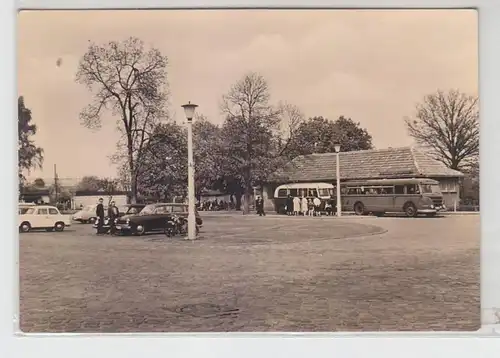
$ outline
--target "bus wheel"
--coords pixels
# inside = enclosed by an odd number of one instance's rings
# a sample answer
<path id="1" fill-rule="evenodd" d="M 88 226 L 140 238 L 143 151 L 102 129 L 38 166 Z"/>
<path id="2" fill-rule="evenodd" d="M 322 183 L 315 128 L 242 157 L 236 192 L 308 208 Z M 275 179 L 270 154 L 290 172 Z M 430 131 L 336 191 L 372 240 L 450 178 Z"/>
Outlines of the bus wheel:
<path id="1" fill-rule="evenodd" d="M 417 210 L 414 204 L 410 202 L 404 205 L 404 211 L 407 217 L 416 217 L 417 215 Z"/>
<path id="2" fill-rule="evenodd" d="M 354 206 L 354 211 L 356 215 L 363 215 L 365 212 L 365 208 L 362 202 L 356 202 Z"/>

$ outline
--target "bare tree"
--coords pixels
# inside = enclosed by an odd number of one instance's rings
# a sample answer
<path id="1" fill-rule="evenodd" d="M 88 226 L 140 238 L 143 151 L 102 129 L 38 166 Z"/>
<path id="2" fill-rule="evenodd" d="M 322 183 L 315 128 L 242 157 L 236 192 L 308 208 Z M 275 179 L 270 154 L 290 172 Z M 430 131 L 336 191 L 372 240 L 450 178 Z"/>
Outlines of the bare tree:
<path id="1" fill-rule="evenodd" d="M 278 143 L 278 155 L 286 155 L 290 144 L 294 139 L 301 124 L 305 122 L 305 117 L 303 113 L 300 108 L 295 105 L 285 102 L 280 102 L 278 105 L 280 116 L 280 121 L 278 125 L 277 131 Z"/>
<path id="2" fill-rule="evenodd" d="M 117 128 L 122 135 L 121 139 L 118 143 L 118 151 L 115 160 L 127 163 L 130 179 L 131 201 L 135 203 L 137 196 L 137 173 L 144 147 L 153 129 L 159 121 L 168 116 L 165 110 L 168 93 L 166 73 L 167 57 L 162 55 L 159 50 L 154 48 L 146 49 L 143 42 L 135 37 L 121 42 L 112 41 L 104 45 L 90 44 L 87 51 L 80 60 L 76 77 L 77 82 L 85 85 L 93 93 L 93 102 L 83 109 L 79 116 L 83 125 L 89 128 L 100 128 L 102 115 L 105 110 L 109 110 L 113 116 L 118 117 Z"/>
<path id="3" fill-rule="evenodd" d="M 422 103 L 416 105 L 416 119 L 406 118 L 405 122 L 409 133 L 420 145 L 430 148 L 435 158 L 452 169 L 459 170 L 464 170 L 476 161 L 479 153 L 479 126 L 478 99 L 455 90 L 451 90 L 446 93 L 442 91 L 426 96 Z"/>
<path id="4" fill-rule="evenodd" d="M 227 161 L 232 168 L 233 176 L 238 178 L 242 185 L 244 200 L 244 214 L 249 213 L 250 208 L 249 203 L 253 191 L 253 187 L 262 175 L 267 156 L 272 138 L 272 134 L 279 122 L 279 112 L 269 104 L 270 96 L 268 85 L 264 78 L 256 73 L 249 73 L 231 87 L 228 93 L 224 95 L 221 107 L 222 112 L 227 116 L 226 122 L 223 128 L 226 134 Z"/>

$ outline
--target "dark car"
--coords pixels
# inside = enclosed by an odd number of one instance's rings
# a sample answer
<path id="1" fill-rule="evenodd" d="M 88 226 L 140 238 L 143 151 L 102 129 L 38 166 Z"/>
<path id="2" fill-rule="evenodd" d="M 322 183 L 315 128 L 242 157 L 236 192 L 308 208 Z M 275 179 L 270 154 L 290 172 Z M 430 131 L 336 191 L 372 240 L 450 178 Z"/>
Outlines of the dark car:
<path id="1" fill-rule="evenodd" d="M 187 218 L 188 216 L 188 205 L 180 203 L 158 203 L 154 204 L 150 204 L 145 206 L 140 213 L 133 215 L 125 215 L 119 218 L 116 223 L 116 229 L 118 233 L 125 234 L 131 234 L 142 235 L 148 232 L 161 231 L 163 232 L 167 221 L 173 214 Z M 198 226 L 202 226 L 203 222 L 197 211 L 195 211 L 196 217 L 196 223 Z"/>
<path id="2" fill-rule="evenodd" d="M 118 213 L 119 211 L 118 217 L 121 217 L 125 215 L 132 215 L 140 213 L 142 210 L 146 205 L 144 204 L 128 204 L 124 205 L 118 206 Z M 104 226 L 106 227 L 110 225 L 108 217 L 105 217 L 104 222 Z M 93 227 L 97 229 L 99 222 L 99 218 L 96 218 Z"/>

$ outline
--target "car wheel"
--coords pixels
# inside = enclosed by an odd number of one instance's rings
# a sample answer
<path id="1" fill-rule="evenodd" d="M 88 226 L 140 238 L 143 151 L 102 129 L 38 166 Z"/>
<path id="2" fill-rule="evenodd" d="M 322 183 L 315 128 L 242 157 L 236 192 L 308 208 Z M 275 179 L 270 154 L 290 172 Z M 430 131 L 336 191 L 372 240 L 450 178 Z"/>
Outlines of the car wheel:
<path id="1" fill-rule="evenodd" d="M 24 232 L 25 233 L 29 232 L 31 230 L 31 226 L 29 222 L 23 222 L 19 227 L 20 232 Z"/>
<path id="2" fill-rule="evenodd" d="M 90 223 L 94 223 L 96 220 L 96 218 L 91 218 L 87 221 Z"/>
<path id="3" fill-rule="evenodd" d="M 62 232 L 64 229 L 65 228 L 65 224 L 62 222 L 57 222 L 54 227 L 55 231 L 58 232 Z"/>

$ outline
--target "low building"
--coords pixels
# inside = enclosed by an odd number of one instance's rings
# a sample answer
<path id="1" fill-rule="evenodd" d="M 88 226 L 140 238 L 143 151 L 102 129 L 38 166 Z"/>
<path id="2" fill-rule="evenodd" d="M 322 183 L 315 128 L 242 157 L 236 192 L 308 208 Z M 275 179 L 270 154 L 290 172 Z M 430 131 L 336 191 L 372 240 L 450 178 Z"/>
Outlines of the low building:
<path id="1" fill-rule="evenodd" d="M 459 204 L 460 192 L 460 180 L 465 176 L 461 172 L 450 169 L 440 162 L 434 159 L 421 149 L 413 147 L 403 147 L 374 150 L 369 150 L 346 152 L 339 153 L 341 182 L 372 179 L 421 178 L 429 178 L 439 181 L 444 198 L 445 205 L 451 208 Z M 265 201 L 266 210 L 274 210 L 273 196 L 275 188 L 281 184 L 297 182 L 325 182 L 336 183 L 336 153 L 322 153 L 302 156 L 297 157 L 289 164 L 272 175 L 268 183 L 262 187 L 262 195 Z"/>
<path id="2" fill-rule="evenodd" d="M 76 191 L 76 192 L 71 201 L 71 208 L 77 210 L 88 205 L 92 205 L 97 204 L 99 198 L 104 198 L 104 204 L 107 205 L 110 201 L 114 200 L 117 206 L 124 205 L 128 203 L 128 199 L 127 192 L 118 191 L 116 192 L 110 193 L 98 191 Z"/>

